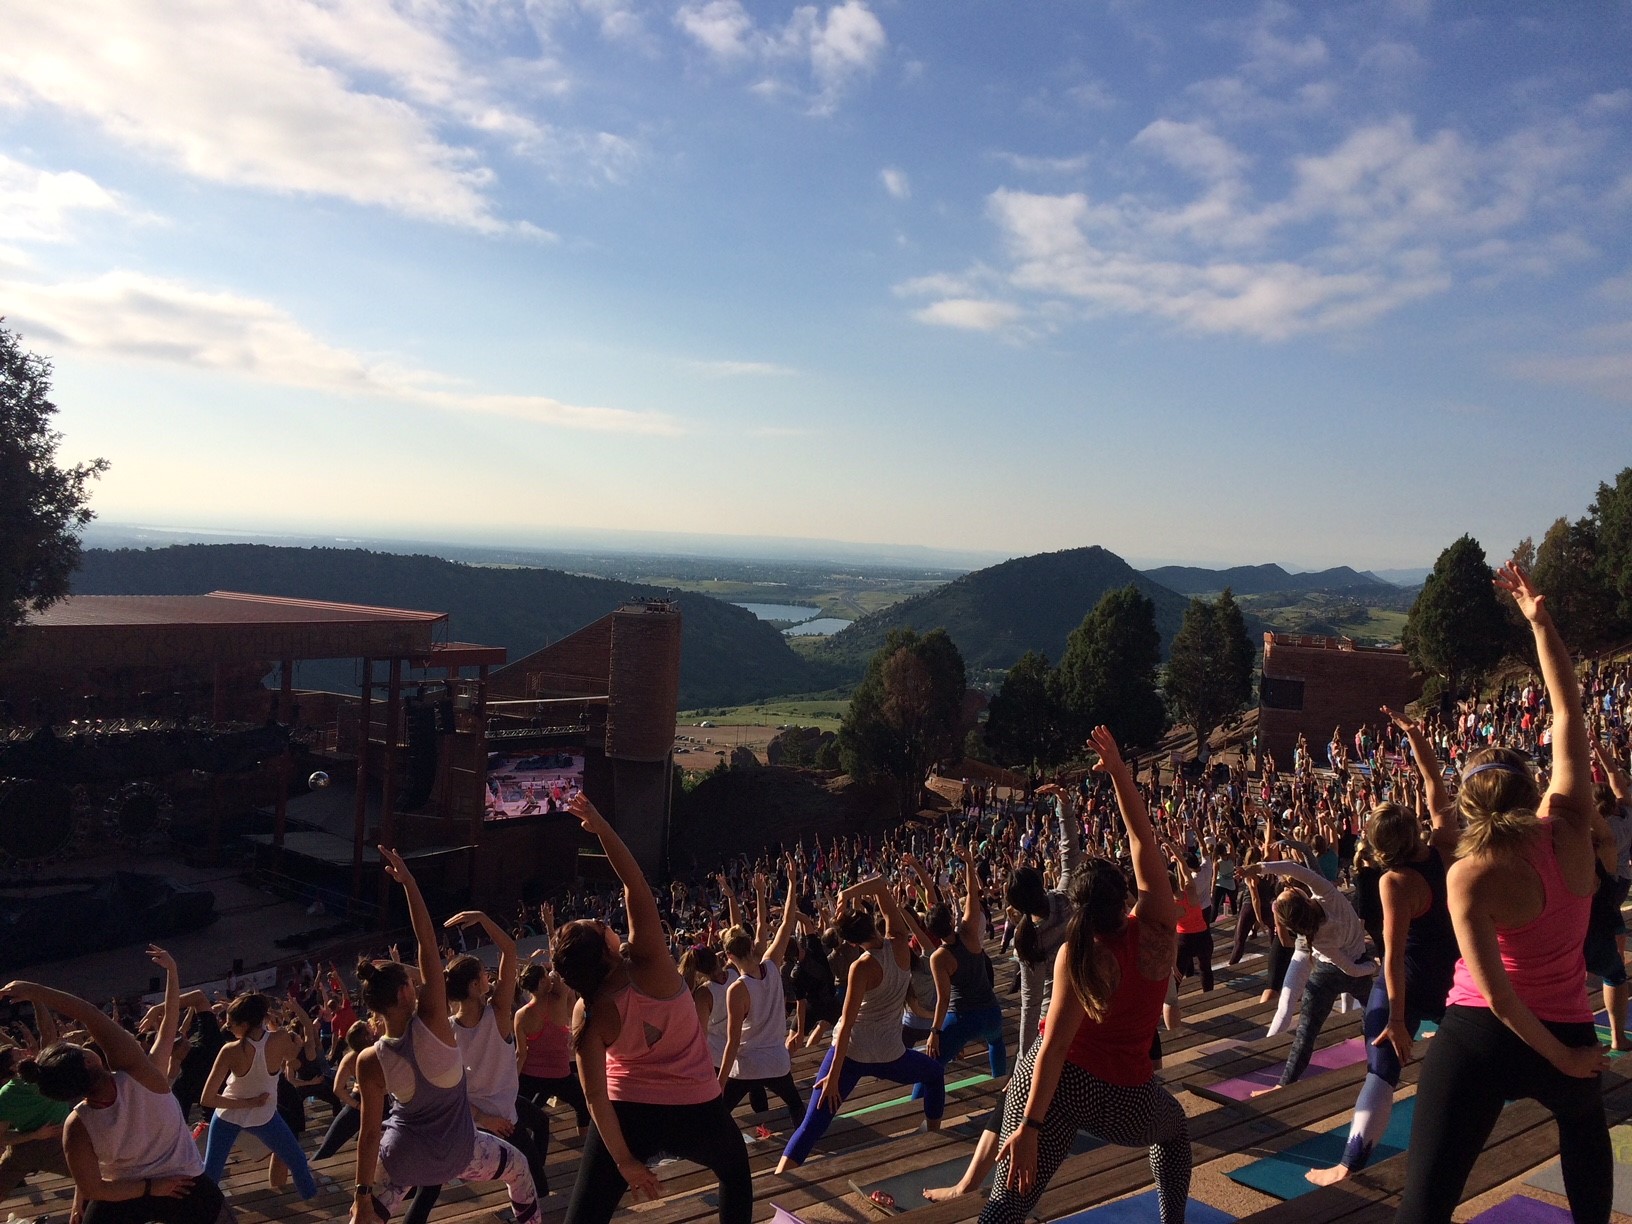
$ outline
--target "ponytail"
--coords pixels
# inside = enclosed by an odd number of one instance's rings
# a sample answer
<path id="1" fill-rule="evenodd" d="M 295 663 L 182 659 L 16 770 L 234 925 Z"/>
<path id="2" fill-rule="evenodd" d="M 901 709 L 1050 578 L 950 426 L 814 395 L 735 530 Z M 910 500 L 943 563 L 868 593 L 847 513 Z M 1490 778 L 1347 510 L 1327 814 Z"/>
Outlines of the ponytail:
<path id="1" fill-rule="evenodd" d="M 1486 748 L 1469 755 L 1457 797 L 1458 808 L 1466 824 L 1457 848 L 1458 857 L 1522 849 L 1542 827 L 1537 812 L 1541 798 L 1524 756 L 1512 749 Z"/>
<path id="2" fill-rule="evenodd" d="M 1098 946 L 1098 938 L 1117 934 L 1126 922 L 1127 892 L 1126 882 L 1119 868 L 1107 860 L 1091 859 L 1072 876 L 1070 892 L 1074 910 L 1067 936 L 1068 960 L 1072 986 L 1089 1019 L 1097 1022 L 1103 1020 L 1120 982 L 1120 969 L 1115 959 Z"/>

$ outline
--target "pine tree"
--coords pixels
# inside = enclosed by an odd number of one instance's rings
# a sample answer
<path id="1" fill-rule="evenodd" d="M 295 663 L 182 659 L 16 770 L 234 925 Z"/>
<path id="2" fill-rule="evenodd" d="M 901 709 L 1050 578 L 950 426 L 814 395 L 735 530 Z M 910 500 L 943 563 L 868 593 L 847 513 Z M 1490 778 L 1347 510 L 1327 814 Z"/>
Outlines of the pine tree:
<path id="1" fill-rule="evenodd" d="M 1123 744 L 1138 749 L 1152 745 L 1167 727 L 1167 715 L 1155 681 L 1160 658 L 1160 637 L 1155 625 L 1154 604 L 1132 584 L 1106 593 L 1069 637 L 1059 668 L 1059 700 L 1070 743 L 1082 743 L 1095 725 L 1108 725 Z"/>
<path id="2" fill-rule="evenodd" d="M 1442 552 L 1410 611 L 1403 639 L 1411 660 L 1420 670 L 1444 677 L 1448 692 L 1458 695 L 1465 683 L 1492 669 L 1502 658 L 1512 644 L 1508 625 L 1492 586 L 1492 573 L 1481 545 L 1466 534 Z"/>

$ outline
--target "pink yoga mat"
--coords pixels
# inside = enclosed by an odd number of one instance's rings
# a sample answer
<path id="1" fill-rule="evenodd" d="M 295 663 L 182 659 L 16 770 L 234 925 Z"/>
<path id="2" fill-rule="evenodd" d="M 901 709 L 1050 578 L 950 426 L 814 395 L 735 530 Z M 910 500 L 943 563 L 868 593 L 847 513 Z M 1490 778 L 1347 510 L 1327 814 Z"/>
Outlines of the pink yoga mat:
<path id="1" fill-rule="evenodd" d="M 1315 1050 L 1304 1077 L 1316 1075 L 1364 1062 L 1366 1058 L 1365 1038 L 1355 1037 L 1338 1044 Z M 1248 1099 L 1255 1091 L 1275 1086 L 1279 1081 L 1284 1063 L 1255 1071 L 1243 1076 L 1207 1086 L 1208 1093 L 1239 1101 Z"/>

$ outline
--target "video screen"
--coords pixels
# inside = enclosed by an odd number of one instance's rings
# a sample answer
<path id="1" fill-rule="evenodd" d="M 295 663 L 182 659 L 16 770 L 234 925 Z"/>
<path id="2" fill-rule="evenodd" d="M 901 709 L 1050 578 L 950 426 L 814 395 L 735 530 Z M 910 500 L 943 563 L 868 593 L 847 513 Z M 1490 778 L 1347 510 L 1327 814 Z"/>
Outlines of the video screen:
<path id="1" fill-rule="evenodd" d="M 562 813 L 583 788 L 584 762 L 582 754 L 560 749 L 524 753 L 490 753 L 488 758 L 484 820 L 495 821 Z"/>

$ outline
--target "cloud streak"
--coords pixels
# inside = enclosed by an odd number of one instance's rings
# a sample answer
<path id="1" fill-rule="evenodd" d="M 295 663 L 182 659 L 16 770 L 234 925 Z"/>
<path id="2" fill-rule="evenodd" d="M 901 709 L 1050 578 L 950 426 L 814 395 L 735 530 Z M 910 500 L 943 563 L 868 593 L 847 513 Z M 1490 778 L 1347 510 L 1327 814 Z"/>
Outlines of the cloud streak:
<path id="1" fill-rule="evenodd" d="M 741 0 L 691 0 L 680 7 L 674 18 L 676 26 L 720 70 L 752 69 L 765 74 L 753 86 L 760 95 L 771 96 L 791 91 L 803 94 L 813 114 L 830 114 L 855 82 L 874 73 L 888 47 L 888 37 L 882 23 L 863 0 L 844 0 L 823 10 L 814 4 L 797 7 L 782 28 L 761 27 Z M 808 74 L 808 85 L 791 83 L 785 75 L 792 71 Z"/>
<path id="2" fill-rule="evenodd" d="M 449 412 L 496 415 L 573 429 L 658 434 L 680 433 L 674 422 L 661 414 L 566 403 L 547 396 L 466 390 L 444 375 L 373 359 L 324 341 L 272 303 L 234 293 L 120 269 L 89 280 L 50 284 L 0 277 L 0 299 L 7 303 L 8 324 L 24 333 L 94 357 L 146 361 L 322 393 L 385 399 Z"/>

